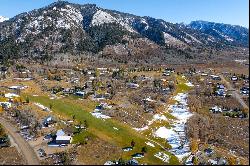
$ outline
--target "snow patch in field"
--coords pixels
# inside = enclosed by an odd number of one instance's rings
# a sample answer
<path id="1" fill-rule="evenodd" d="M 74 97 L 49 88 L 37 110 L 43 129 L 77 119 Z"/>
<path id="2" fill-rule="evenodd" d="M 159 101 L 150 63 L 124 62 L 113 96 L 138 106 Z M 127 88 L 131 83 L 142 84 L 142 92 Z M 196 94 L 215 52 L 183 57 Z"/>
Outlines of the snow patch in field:
<path id="1" fill-rule="evenodd" d="M 153 116 L 153 120 L 167 120 L 167 119 L 164 115 L 156 114 Z"/>
<path id="2" fill-rule="evenodd" d="M 155 145 L 150 142 L 145 142 L 148 146 L 155 147 Z"/>
<path id="3" fill-rule="evenodd" d="M 51 110 L 47 107 L 39 103 L 34 103 L 35 105 L 41 108 L 46 111 L 50 111 Z"/>
<path id="4" fill-rule="evenodd" d="M 115 130 L 120 130 L 118 128 L 114 127 L 112 128 Z"/>
<path id="5" fill-rule="evenodd" d="M 176 132 L 173 131 L 173 129 L 168 129 L 165 127 L 161 127 L 157 129 L 155 133 L 155 136 L 158 137 L 167 139 L 172 136 L 176 135 Z"/>
<path id="6" fill-rule="evenodd" d="M 101 119 L 107 119 L 111 118 L 111 117 L 104 115 L 100 112 L 92 112 L 91 114 L 95 117 Z"/>
<path id="7" fill-rule="evenodd" d="M 166 140 L 171 146 L 171 150 L 169 151 L 179 158 L 180 161 L 184 157 L 190 155 L 190 151 L 189 142 L 186 137 L 185 130 L 185 126 L 187 121 L 192 115 L 189 111 L 189 109 L 187 103 L 187 94 L 183 93 L 178 93 L 177 95 L 172 98 L 177 101 L 176 102 L 176 103 L 168 107 L 169 113 L 173 116 L 178 120 L 174 120 L 169 124 L 174 127 L 168 129 L 165 127 L 161 127 L 156 130 L 154 134 L 154 136 L 166 139 Z"/>
<path id="8" fill-rule="evenodd" d="M 154 156 L 158 158 L 163 161 L 163 162 L 168 163 L 170 158 L 169 155 L 168 155 L 163 152 L 159 152 L 154 155 Z"/>
<path id="9" fill-rule="evenodd" d="M 184 84 L 188 85 L 187 86 L 191 87 L 195 86 L 190 82 Z"/>
<path id="10" fill-rule="evenodd" d="M 139 128 L 133 128 L 134 130 L 139 131 L 143 131 L 148 129 L 150 127 L 146 126 L 145 127 Z"/>

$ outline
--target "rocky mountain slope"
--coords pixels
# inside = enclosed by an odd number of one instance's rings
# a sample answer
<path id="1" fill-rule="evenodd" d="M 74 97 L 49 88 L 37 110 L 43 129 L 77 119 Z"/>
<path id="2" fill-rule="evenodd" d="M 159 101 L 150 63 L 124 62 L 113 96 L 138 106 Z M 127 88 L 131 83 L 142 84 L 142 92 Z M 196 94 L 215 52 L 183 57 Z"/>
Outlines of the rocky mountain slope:
<path id="1" fill-rule="evenodd" d="M 148 17 L 141 17 L 129 14 L 111 10 L 103 9 L 92 4 L 88 4 L 82 5 L 69 3 L 64 1 L 59 1 L 40 9 L 21 14 L 0 23 L 0 59 L 5 59 L 22 57 L 27 56 L 37 57 L 46 59 L 50 56 L 56 53 L 71 53 L 73 54 L 87 52 L 98 53 L 104 56 L 110 56 L 117 57 L 121 56 L 126 59 L 135 59 L 139 57 L 142 59 L 154 58 L 159 55 L 159 59 L 164 58 L 166 50 L 179 53 L 188 55 L 187 50 L 191 50 L 200 47 L 218 48 L 229 47 L 248 47 L 249 40 L 248 29 L 243 27 L 200 21 L 195 21 L 188 25 L 180 24 L 173 24 L 160 19 Z"/>

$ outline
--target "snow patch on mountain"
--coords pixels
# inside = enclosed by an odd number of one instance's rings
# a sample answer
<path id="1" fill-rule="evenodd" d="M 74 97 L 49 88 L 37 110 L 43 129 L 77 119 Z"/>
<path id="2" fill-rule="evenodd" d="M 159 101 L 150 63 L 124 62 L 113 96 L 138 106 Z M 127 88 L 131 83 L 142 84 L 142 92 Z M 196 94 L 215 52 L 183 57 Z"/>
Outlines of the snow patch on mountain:
<path id="1" fill-rule="evenodd" d="M 124 18 L 120 16 L 120 17 L 117 18 L 117 20 L 121 26 L 122 26 L 127 30 L 130 32 L 134 33 L 138 33 L 129 25 L 132 19 L 133 21 L 133 18 Z"/>
<path id="2" fill-rule="evenodd" d="M 69 5 L 64 6 L 67 8 L 63 9 L 65 8 L 61 8 L 61 11 L 67 14 L 64 15 L 64 16 L 71 20 L 73 20 L 75 23 L 80 24 L 81 24 L 82 20 L 83 22 L 83 17 L 80 11 L 77 9 Z"/>
<path id="3" fill-rule="evenodd" d="M 203 43 L 197 39 L 193 36 L 187 33 L 185 34 L 188 36 L 194 41 L 201 44 Z"/>
<path id="4" fill-rule="evenodd" d="M 0 17 L 0 22 L 2 22 L 8 20 L 9 20 L 9 18 L 1 16 Z"/>
<path id="5" fill-rule="evenodd" d="M 56 26 L 58 27 L 56 28 L 61 28 L 70 29 L 71 25 L 69 23 L 65 23 L 67 22 L 63 19 L 59 19 L 61 20 L 58 20 Z"/>
<path id="6" fill-rule="evenodd" d="M 218 34 L 224 38 L 226 39 L 224 40 L 231 41 L 235 41 L 233 39 L 226 35 L 225 35 L 217 30 L 215 29 L 213 29 L 214 31 L 218 33 Z"/>
<path id="7" fill-rule="evenodd" d="M 184 44 L 184 43 L 176 38 L 165 32 L 163 32 L 164 37 L 166 45 L 167 44 L 180 45 Z"/>
<path id="8" fill-rule="evenodd" d="M 145 26 L 146 25 L 144 29 L 146 30 L 150 27 L 149 26 L 147 22 L 143 17 L 141 20 L 141 24 L 142 22 Z"/>
<path id="9" fill-rule="evenodd" d="M 94 15 L 91 23 L 94 27 L 95 26 L 101 25 L 105 23 L 112 23 L 116 21 L 116 18 L 115 18 L 108 13 L 101 10 L 98 10 Z"/>

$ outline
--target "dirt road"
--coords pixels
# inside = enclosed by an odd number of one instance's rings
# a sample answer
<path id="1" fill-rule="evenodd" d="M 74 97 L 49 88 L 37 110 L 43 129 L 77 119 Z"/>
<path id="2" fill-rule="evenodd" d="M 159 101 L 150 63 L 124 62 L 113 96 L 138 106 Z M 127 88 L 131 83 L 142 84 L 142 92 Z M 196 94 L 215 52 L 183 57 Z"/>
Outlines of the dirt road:
<path id="1" fill-rule="evenodd" d="M 222 80 L 226 85 L 229 91 L 230 89 L 232 91 L 232 95 L 235 99 L 236 98 L 237 101 L 241 104 L 243 108 L 245 108 L 249 110 L 249 108 L 245 102 L 242 98 L 238 93 L 232 86 L 224 77 L 225 76 L 221 75 L 220 76 Z"/>
<path id="2" fill-rule="evenodd" d="M 24 140 L 25 139 L 18 134 L 16 128 L 12 126 L 9 122 L 1 117 L 0 118 L 0 122 L 5 129 L 11 136 L 14 140 L 25 159 L 28 165 L 39 165 L 39 160 L 36 154 L 29 144 Z"/>

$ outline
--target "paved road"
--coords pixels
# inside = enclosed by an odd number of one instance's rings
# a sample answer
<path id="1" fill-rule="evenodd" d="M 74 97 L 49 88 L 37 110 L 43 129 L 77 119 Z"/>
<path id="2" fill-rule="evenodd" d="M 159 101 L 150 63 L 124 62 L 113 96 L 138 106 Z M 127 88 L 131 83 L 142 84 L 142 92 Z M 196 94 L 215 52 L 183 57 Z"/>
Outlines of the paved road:
<path id="1" fill-rule="evenodd" d="M 5 129 L 11 136 L 14 140 L 16 144 L 17 144 L 19 149 L 22 153 L 28 165 L 39 165 L 39 160 L 36 154 L 33 149 L 24 139 L 21 135 L 18 134 L 16 128 L 12 126 L 9 122 L 1 117 L 0 118 L 0 122 Z"/>
<path id="2" fill-rule="evenodd" d="M 232 90 L 232 94 L 234 98 L 235 97 L 242 106 L 244 108 L 248 109 L 249 111 L 249 107 L 248 106 L 242 98 L 238 93 L 232 86 L 224 77 L 225 76 L 221 75 L 220 76 L 222 80 L 226 85 L 228 89 L 228 90 Z"/>

